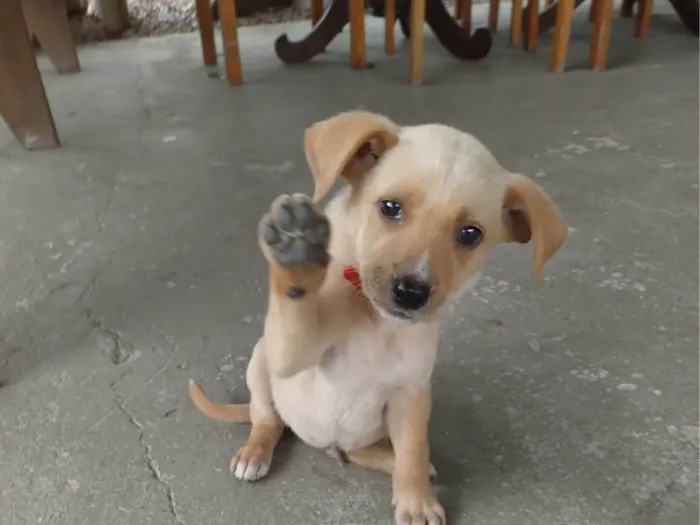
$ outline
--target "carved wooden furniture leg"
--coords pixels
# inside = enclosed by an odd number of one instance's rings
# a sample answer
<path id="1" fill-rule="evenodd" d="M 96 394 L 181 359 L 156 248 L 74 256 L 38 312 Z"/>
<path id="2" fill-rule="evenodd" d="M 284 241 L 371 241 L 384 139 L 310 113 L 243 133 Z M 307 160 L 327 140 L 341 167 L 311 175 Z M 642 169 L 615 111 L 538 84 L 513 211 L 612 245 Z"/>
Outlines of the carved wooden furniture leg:
<path id="1" fill-rule="evenodd" d="M 410 19 L 411 30 L 410 51 L 410 83 L 414 85 L 418 85 L 422 83 L 423 75 L 422 67 L 423 63 L 423 49 L 424 43 L 423 34 L 425 22 L 426 8 L 425 0 L 411 0 Z"/>
<path id="2" fill-rule="evenodd" d="M 385 5 L 385 11 L 384 15 L 385 19 L 385 51 L 387 55 L 391 55 L 395 54 L 395 37 L 394 28 L 396 20 L 396 0 L 386 0 Z"/>
<path id="3" fill-rule="evenodd" d="M 220 21 L 226 70 L 226 77 L 230 85 L 239 85 L 243 84 L 242 67 L 238 39 L 236 5 L 235 0 L 219 0 L 219 5 Z"/>
<path id="4" fill-rule="evenodd" d="M 312 27 L 316 25 L 323 16 L 323 0 L 310 0 L 310 9 L 311 21 Z"/>
<path id="5" fill-rule="evenodd" d="M 4 118 L 17 140 L 27 149 L 35 150 L 58 147 L 59 141 L 51 112 L 37 64 L 22 10 L 20 0 L 0 0 L 0 115 Z"/>
<path id="6" fill-rule="evenodd" d="M 366 58 L 365 35 L 365 26 L 364 22 L 365 12 L 365 5 L 364 0 L 345 0 L 349 2 L 350 28 L 350 64 L 353 69 L 360 69 L 365 67 Z"/>
<path id="7" fill-rule="evenodd" d="M 478 29 L 472 34 L 460 27 L 449 14 L 441 0 L 425 0 L 425 20 L 442 46 L 454 56 L 463 60 L 479 60 L 487 56 L 491 49 L 492 43 L 492 37 L 490 31 L 484 27 Z"/>
<path id="8" fill-rule="evenodd" d="M 526 16 L 528 21 L 527 30 L 525 34 L 525 39 L 524 46 L 527 51 L 534 51 L 537 45 L 537 41 L 539 34 L 539 17 L 540 13 L 539 6 L 539 0 L 529 0 L 526 12 Z"/>
<path id="9" fill-rule="evenodd" d="M 35 35 L 39 42 L 43 51 L 52 63 L 58 73 L 74 73 L 80 71 L 80 66 L 76 46 L 68 20 L 65 0 L 22 0 L 21 4 L 29 33 Z"/>
<path id="10" fill-rule="evenodd" d="M 203 61 L 206 66 L 211 66 L 216 65 L 217 61 L 212 8 L 209 0 L 196 0 L 196 11 L 203 56 Z"/>
<path id="11" fill-rule="evenodd" d="M 608 53 L 610 36 L 612 24 L 613 0 L 597 0 L 598 2 L 590 51 L 589 62 L 589 67 L 595 71 L 601 71 L 605 70 Z"/>
<path id="12" fill-rule="evenodd" d="M 621 18 L 632 18 L 634 10 L 634 6 L 637 0 L 623 0 L 620 10 L 620 14 Z"/>
<path id="13" fill-rule="evenodd" d="M 634 36 L 641 39 L 646 37 L 648 33 L 650 25 L 653 6 L 653 0 L 639 0 L 637 17 L 635 23 L 635 29 Z"/>
<path id="14" fill-rule="evenodd" d="M 555 72 L 563 72 L 565 68 L 574 6 L 574 0 L 558 0 L 556 7 L 556 23 L 552 45 L 550 64 L 551 70 Z"/>
<path id="15" fill-rule="evenodd" d="M 488 23 L 487 27 L 492 30 L 497 30 L 498 26 L 499 11 L 500 5 L 500 0 L 490 0 L 489 4 L 489 8 Z"/>
<path id="16" fill-rule="evenodd" d="M 348 0 L 333 0 L 331 4 L 319 22 L 308 35 L 298 42 L 290 42 L 286 34 L 281 35 L 275 42 L 275 50 L 278 57 L 285 63 L 299 63 L 307 61 L 325 50 L 327 46 L 342 30 L 349 20 Z"/>
<path id="17" fill-rule="evenodd" d="M 511 11 L 510 41 L 510 46 L 517 46 L 520 44 L 522 36 L 523 12 L 523 0 L 512 0 Z"/>

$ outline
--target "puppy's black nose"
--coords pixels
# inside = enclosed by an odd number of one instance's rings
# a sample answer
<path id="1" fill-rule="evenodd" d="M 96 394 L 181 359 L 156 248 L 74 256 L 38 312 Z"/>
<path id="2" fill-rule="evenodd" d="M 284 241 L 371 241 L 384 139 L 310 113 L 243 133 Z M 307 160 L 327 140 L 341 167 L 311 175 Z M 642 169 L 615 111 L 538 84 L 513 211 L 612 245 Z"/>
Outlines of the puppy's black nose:
<path id="1" fill-rule="evenodd" d="M 431 289 L 430 285 L 423 280 L 411 275 L 404 275 L 394 279 L 392 286 L 392 297 L 395 304 L 400 308 L 406 310 L 417 310 L 426 305 L 430 297 Z"/>

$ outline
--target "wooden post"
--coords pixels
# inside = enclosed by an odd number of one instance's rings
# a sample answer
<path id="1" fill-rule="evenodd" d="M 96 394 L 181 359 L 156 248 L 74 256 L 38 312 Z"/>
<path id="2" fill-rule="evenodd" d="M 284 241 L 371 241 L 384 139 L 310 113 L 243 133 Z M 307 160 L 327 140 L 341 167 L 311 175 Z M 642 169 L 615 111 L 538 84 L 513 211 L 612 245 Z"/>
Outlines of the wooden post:
<path id="1" fill-rule="evenodd" d="M 242 67 L 238 40 L 236 7 L 235 0 L 219 0 L 220 23 L 221 27 L 227 80 L 232 85 L 243 85 Z"/>
<path id="2" fill-rule="evenodd" d="M 37 64 L 24 17 L 20 0 L 0 0 L 0 115 L 4 118 L 17 140 L 27 149 L 35 150 L 58 147 L 59 141 L 51 112 Z"/>
<path id="3" fill-rule="evenodd" d="M 603 71 L 606 66 L 612 22 L 613 0 L 597 0 L 599 4 L 596 10 L 596 16 L 591 44 L 589 60 L 589 67 L 595 71 Z"/>
<path id="4" fill-rule="evenodd" d="M 394 31 L 396 18 L 396 0 L 385 0 L 385 51 L 387 55 L 393 55 L 395 52 L 395 35 Z"/>
<path id="5" fill-rule="evenodd" d="M 211 5 L 209 0 L 196 0 L 196 10 L 203 56 L 203 61 L 206 66 L 211 66 L 216 65 L 217 61 L 216 48 L 214 33 L 213 18 Z"/>
<path id="6" fill-rule="evenodd" d="M 650 27 L 651 17 L 653 6 L 653 0 L 639 0 L 637 16 L 635 22 L 635 29 L 634 36 L 637 38 L 642 39 L 646 37 Z"/>
<path id="7" fill-rule="evenodd" d="M 550 61 L 550 67 L 553 72 L 563 72 L 565 68 L 574 6 L 574 0 L 558 0 L 556 11 L 556 19 Z"/>
<path id="8" fill-rule="evenodd" d="M 525 37 L 525 49 L 528 51 L 534 51 L 537 46 L 537 42 L 539 34 L 539 17 L 540 13 L 539 6 L 539 0 L 529 0 L 528 6 L 526 12 L 528 21 L 527 26 L 527 31 Z"/>
<path id="9" fill-rule="evenodd" d="M 62 74 L 80 72 L 80 66 L 76 45 L 68 20 L 65 0 L 20 0 L 29 33 L 35 35 L 39 42 L 42 49 L 53 65 L 57 72 Z"/>
<path id="10" fill-rule="evenodd" d="M 410 82 L 413 86 L 422 84 L 423 78 L 423 54 L 424 38 L 423 34 L 424 30 L 426 6 L 425 0 L 411 0 L 410 19 L 410 29 L 411 33 L 410 40 Z"/>
<path id="11" fill-rule="evenodd" d="M 520 44 L 522 35 L 522 0 L 512 0 L 511 13 L 510 42 L 511 46 L 516 46 Z"/>
<path id="12" fill-rule="evenodd" d="M 498 27 L 499 10 L 500 6 L 500 0 L 490 0 L 489 7 L 488 24 L 488 28 L 495 31 Z"/>
<path id="13" fill-rule="evenodd" d="M 366 59 L 364 18 L 365 14 L 365 7 L 364 0 L 345 0 L 349 2 L 350 26 L 350 48 L 351 54 L 350 61 L 352 69 L 360 69 L 365 67 Z"/>

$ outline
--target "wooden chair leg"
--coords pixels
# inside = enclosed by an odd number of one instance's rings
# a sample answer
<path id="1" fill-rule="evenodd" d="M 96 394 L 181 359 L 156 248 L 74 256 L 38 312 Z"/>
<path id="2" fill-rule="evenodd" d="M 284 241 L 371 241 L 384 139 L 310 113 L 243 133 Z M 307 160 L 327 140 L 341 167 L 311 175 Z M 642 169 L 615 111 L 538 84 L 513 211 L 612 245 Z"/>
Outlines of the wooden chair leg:
<path id="1" fill-rule="evenodd" d="M 623 0 L 620 10 L 620 14 L 621 18 L 632 18 L 634 11 L 634 6 L 637 0 Z"/>
<path id="2" fill-rule="evenodd" d="M 226 77 L 230 85 L 242 85 L 243 81 L 242 68 L 238 38 L 236 6 L 235 0 L 219 0 L 219 6 L 220 22 L 222 34 L 224 55 L 226 70 Z"/>
<path id="3" fill-rule="evenodd" d="M 652 10 L 653 8 L 653 0 L 639 0 L 637 17 L 635 23 L 635 28 L 634 37 L 641 39 L 646 38 L 650 27 Z"/>
<path id="4" fill-rule="evenodd" d="M 599 0 L 599 5 L 597 9 L 590 51 L 589 62 L 589 67 L 595 71 L 604 71 L 607 59 L 612 22 L 613 0 Z"/>
<path id="5" fill-rule="evenodd" d="M 423 56 L 425 15 L 426 7 L 425 0 L 411 0 L 410 21 L 411 36 L 410 41 L 410 82 L 413 86 L 422 84 L 423 78 Z"/>
<path id="6" fill-rule="evenodd" d="M 27 149 L 34 150 L 59 147 L 59 141 L 41 77 L 36 62 L 35 55 L 24 18 L 20 0 L 1 0 L 0 5 L 0 114 L 18 141 Z"/>
<path id="7" fill-rule="evenodd" d="M 595 22 L 596 18 L 596 12 L 599 6 L 599 0 L 591 0 L 591 2 L 589 8 L 589 22 Z"/>
<path id="8" fill-rule="evenodd" d="M 385 51 L 387 55 L 391 55 L 395 54 L 395 34 L 394 30 L 396 18 L 396 0 L 385 0 Z"/>
<path id="9" fill-rule="evenodd" d="M 365 16 L 365 7 L 364 0 L 346 0 L 349 2 L 350 34 L 350 50 L 351 54 L 350 61 L 352 69 L 360 69 L 365 67 L 366 61 L 365 32 L 364 18 Z"/>
<path id="10" fill-rule="evenodd" d="M 574 6 L 574 0 L 558 0 L 556 11 L 556 17 L 552 47 L 550 61 L 550 69 L 554 72 L 563 72 L 565 68 Z"/>
<path id="11" fill-rule="evenodd" d="M 511 46 L 516 46 L 520 44 L 522 36 L 522 29 L 523 13 L 522 0 L 512 0 L 511 13 L 510 42 Z"/>
<path id="12" fill-rule="evenodd" d="M 310 8 L 311 20 L 312 26 L 315 26 L 323 16 L 323 12 L 324 4 L 323 0 L 310 0 Z"/>
<path id="13" fill-rule="evenodd" d="M 527 31 L 525 37 L 525 49 L 528 51 L 534 51 L 537 45 L 537 41 L 539 34 L 539 19 L 540 13 L 539 4 L 539 0 L 530 0 L 527 7 L 526 12 L 527 20 L 528 18 Z"/>
<path id="14" fill-rule="evenodd" d="M 216 65 L 217 61 L 215 39 L 214 34 L 213 17 L 210 0 L 196 0 L 196 11 L 203 56 L 203 61 L 206 66 L 211 66 Z"/>
<path id="15" fill-rule="evenodd" d="M 488 24 L 488 28 L 494 31 L 498 29 L 498 20 L 499 16 L 500 0 L 490 0 L 489 7 Z"/>
<path id="16" fill-rule="evenodd" d="M 460 11 L 458 17 L 461 26 L 469 33 L 471 33 L 472 6 L 472 0 L 460 0 Z"/>
<path id="17" fill-rule="evenodd" d="M 65 0 L 22 0 L 21 4 L 29 33 L 35 35 L 39 42 L 43 51 L 49 59 L 58 73 L 75 73 L 80 71 L 80 65 L 76 45 L 68 20 Z"/>

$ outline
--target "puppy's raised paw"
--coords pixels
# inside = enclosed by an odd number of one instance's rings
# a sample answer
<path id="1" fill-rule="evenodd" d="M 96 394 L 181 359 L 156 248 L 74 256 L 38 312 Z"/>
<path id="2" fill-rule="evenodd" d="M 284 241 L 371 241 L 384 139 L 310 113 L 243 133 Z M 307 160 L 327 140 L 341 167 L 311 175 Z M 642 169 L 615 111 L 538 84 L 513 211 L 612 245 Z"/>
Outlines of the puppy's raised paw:
<path id="1" fill-rule="evenodd" d="M 429 488 L 418 490 L 414 488 L 412 489 L 395 490 L 393 502 L 395 509 L 395 519 L 396 525 L 446 525 L 446 517 L 444 509 L 434 496 Z"/>
<path id="2" fill-rule="evenodd" d="M 246 444 L 238 450 L 232 459 L 230 468 L 231 473 L 239 480 L 247 481 L 251 482 L 260 480 L 268 474 L 272 458 L 272 451 L 268 451 L 263 446 L 255 444 Z"/>
<path id="3" fill-rule="evenodd" d="M 267 256 L 279 265 L 296 267 L 314 265 L 326 266 L 328 262 L 327 247 L 330 235 L 330 228 L 328 220 L 324 214 L 316 209 L 311 200 L 303 194 L 281 195 L 273 203 L 270 210 L 263 218 L 260 224 L 260 239 Z"/>

